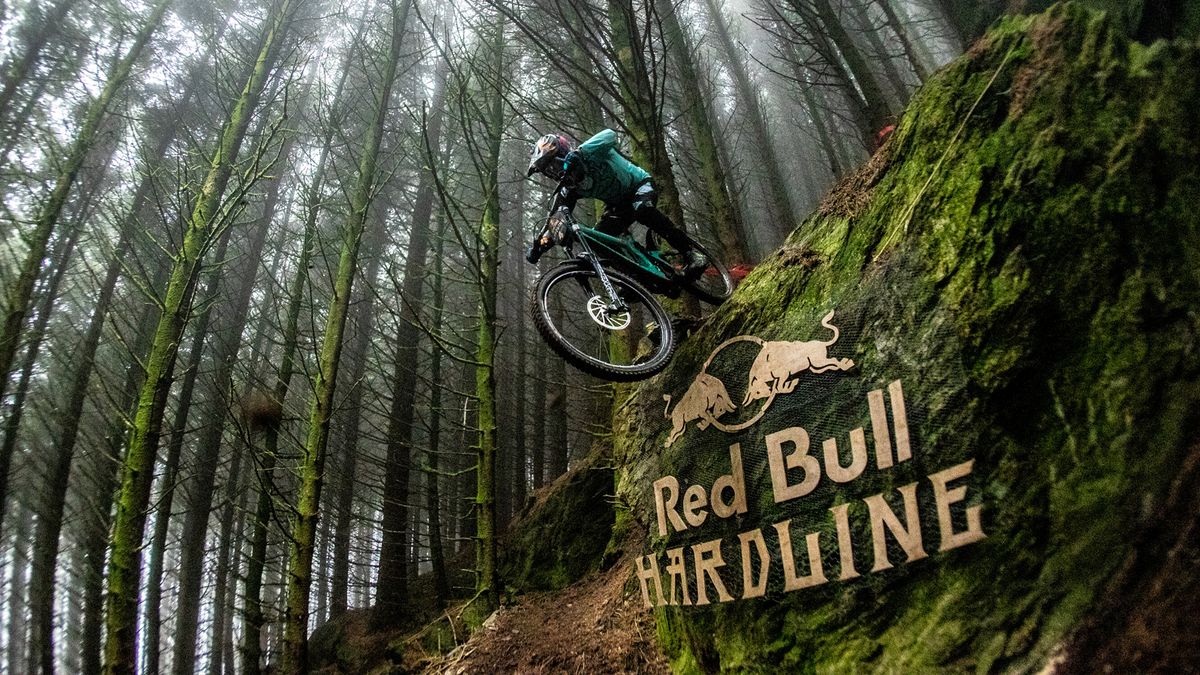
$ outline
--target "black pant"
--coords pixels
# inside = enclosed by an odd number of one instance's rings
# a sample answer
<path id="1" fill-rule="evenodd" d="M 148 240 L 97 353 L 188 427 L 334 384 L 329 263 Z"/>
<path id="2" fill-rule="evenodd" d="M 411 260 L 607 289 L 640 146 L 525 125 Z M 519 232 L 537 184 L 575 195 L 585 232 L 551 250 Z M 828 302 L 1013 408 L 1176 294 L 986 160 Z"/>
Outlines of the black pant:
<path id="1" fill-rule="evenodd" d="M 626 232 L 632 223 L 636 221 L 644 225 L 667 241 L 670 246 L 681 253 L 686 253 L 691 250 L 691 246 L 684 232 L 674 225 L 671 220 L 656 207 L 656 193 L 646 184 L 631 200 L 616 204 L 607 204 L 595 229 L 613 236 L 618 236 Z"/>

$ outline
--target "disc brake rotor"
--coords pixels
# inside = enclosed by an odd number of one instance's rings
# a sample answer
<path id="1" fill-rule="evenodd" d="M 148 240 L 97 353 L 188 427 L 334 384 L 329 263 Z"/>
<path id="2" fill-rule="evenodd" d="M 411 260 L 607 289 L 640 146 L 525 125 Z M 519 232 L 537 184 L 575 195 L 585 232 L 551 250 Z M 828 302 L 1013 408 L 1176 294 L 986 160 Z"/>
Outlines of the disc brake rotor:
<path id="1" fill-rule="evenodd" d="M 587 309 L 590 317 L 598 325 L 609 330 L 622 330 L 629 326 L 631 319 L 630 311 L 611 312 L 605 299 L 595 294 L 587 301 Z"/>

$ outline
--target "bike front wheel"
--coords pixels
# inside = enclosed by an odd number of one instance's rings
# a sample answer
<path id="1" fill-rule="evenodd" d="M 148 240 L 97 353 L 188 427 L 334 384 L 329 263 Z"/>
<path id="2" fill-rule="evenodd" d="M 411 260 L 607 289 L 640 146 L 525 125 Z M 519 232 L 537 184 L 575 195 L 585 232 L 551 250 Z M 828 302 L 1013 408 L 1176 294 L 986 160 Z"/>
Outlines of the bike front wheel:
<path id="1" fill-rule="evenodd" d="M 666 367 L 676 346 L 675 335 L 670 317 L 655 297 L 637 282 L 622 273 L 604 270 L 625 308 L 615 309 L 594 269 L 587 265 L 569 263 L 552 269 L 542 276 L 533 290 L 531 310 L 536 327 L 551 348 L 569 363 L 585 372 L 610 381 L 635 381 L 651 377 Z"/>

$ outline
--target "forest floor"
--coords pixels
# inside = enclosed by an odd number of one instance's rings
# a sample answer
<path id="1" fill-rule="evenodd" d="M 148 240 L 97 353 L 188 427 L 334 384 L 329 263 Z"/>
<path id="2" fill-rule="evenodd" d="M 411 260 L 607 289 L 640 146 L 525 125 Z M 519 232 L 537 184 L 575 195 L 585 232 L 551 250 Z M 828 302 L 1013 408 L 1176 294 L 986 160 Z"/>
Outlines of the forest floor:
<path id="1" fill-rule="evenodd" d="M 653 617 L 642 605 L 637 589 L 629 588 L 630 574 L 629 557 L 625 556 L 607 570 L 592 574 L 559 592 L 531 593 L 522 596 L 517 604 L 506 606 L 491 616 L 467 642 L 442 659 L 428 664 L 425 672 L 458 675 L 501 672 L 530 674 L 553 673 L 670 673 L 669 665 L 657 646 Z"/>

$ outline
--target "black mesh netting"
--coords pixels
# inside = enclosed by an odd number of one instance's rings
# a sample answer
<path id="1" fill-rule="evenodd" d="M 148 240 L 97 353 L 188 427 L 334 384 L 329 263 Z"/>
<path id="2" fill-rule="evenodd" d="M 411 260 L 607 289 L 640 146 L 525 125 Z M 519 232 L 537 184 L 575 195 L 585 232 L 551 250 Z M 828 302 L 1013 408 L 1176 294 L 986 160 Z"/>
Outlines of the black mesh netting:
<path id="1" fill-rule="evenodd" d="M 672 397 L 668 410 L 679 404 L 701 371 L 721 380 L 735 409 L 717 419 L 732 430 L 752 419 L 769 403 L 757 422 L 742 430 L 726 432 L 712 426 L 700 430 L 701 417 L 688 420 L 684 431 L 667 448 L 666 443 L 679 424 L 661 415 L 648 415 L 649 429 L 641 429 L 660 465 L 647 472 L 641 495 L 650 535 L 644 554 L 656 557 L 665 596 L 670 593 L 672 552 L 682 547 L 688 599 L 697 602 L 697 566 L 692 546 L 718 540 L 723 563 L 717 571 L 731 601 L 742 601 L 745 588 L 740 534 L 759 530 L 770 559 L 765 596 L 770 599 L 785 592 L 784 554 L 794 556 L 796 576 L 812 575 L 806 541 L 809 533 L 817 533 L 824 583 L 800 593 L 823 593 L 840 584 L 845 570 L 832 508 L 845 504 L 857 583 L 883 583 L 907 572 L 909 556 L 892 530 L 882 526 L 890 570 L 871 572 L 876 564 L 867 497 L 881 494 L 901 527 L 907 523 L 902 487 L 916 482 L 921 551 L 936 561 L 942 543 L 933 485 L 928 476 L 973 459 L 971 439 L 963 432 L 968 414 L 959 342 L 947 320 L 917 314 L 918 276 L 899 259 L 883 267 L 847 295 L 813 308 L 788 307 L 786 298 L 779 307 L 765 309 L 778 319 L 750 334 L 765 341 L 829 341 L 834 334 L 820 322 L 830 310 L 840 335 L 826 350 L 830 359 L 853 359 L 853 368 L 817 373 L 805 369 L 794 376 L 795 390 L 746 402 L 752 367 L 763 346 L 750 340 L 730 342 L 705 364 L 713 349 L 738 333 L 708 339 L 712 346 L 688 372 L 676 366 L 664 379 L 664 393 Z M 713 483 L 731 471 L 730 444 L 740 446 L 747 512 L 720 519 L 708 503 L 704 522 L 678 533 L 667 521 L 667 537 L 660 536 L 653 482 L 664 476 L 674 476 L 679 482 L 675 510 L 682 515 L 687 488 L 698 484 L 709 501 Z M 768 457 L 766 435 L 802 427 L 810 440 L 807 454 L 820 463 L 821 479 L 809 494 L 776 503 Z M 880 469 L 869 395 L 877 391 L 877 413 L 885 414 L 889 459 L 897 456 L 904 434 L 896 434 L 896 398 L 902 398 L 911 458 Z M 825 439 L 835 439 L 841 468 L 852 465 L 851 432 L 859 429 L 865 442 L 866 464 L 857 478 L 839 484 L 826 474 Z M 967 530 L 967 508 L 981 503 L 977 465 L 973 473 L 950 483 L 949 488 L 966 486 L 966 498 L 950 507 L 955 534 Z M 751 584 L 760 585 L 758 543 L 750 542 Z M 720 590 L 708 579 L 704 590 L 709 602 L 718 602 Z M 776 524 L 786 522 L 791 551 L 784 550 Z M 788 484 L 797 485 L 806 475 L 805 469 L 788 470 Z M 732 502 L 733 490 L 725 488 L 722 502 Z M 791 443 L 782 445 L 783 458 L 795 450 Z M 918 557 L 910 537 L 908 550 Z M 986 503 L 982 530 L 987 531 Z"/>

